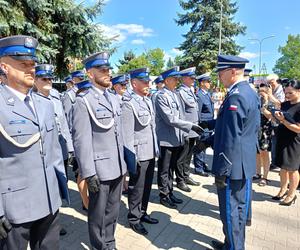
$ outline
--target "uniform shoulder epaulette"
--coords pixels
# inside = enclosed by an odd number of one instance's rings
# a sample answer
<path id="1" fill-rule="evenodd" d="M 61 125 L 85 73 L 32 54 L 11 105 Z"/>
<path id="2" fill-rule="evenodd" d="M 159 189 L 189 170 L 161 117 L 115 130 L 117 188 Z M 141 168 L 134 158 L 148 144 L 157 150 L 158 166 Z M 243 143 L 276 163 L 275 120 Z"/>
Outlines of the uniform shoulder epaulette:
<path id="1" fill-rule="evenodd" d="M 123 95 L 122 97 L 122 101 L 129 101 L 133 99 L 132 96 L 128 95 Z"/>
<path id="2" fill-rule="evenodd" d="M 76 96 L 78 96 L 82 97 L 88 94 L 89 93 L 89 89 L 80 89 L 82 90 L 78 90 L 76 94 Z"/>
<path id="3" fill-rule="evenodd" d="M 46 96 L 41 94 L 42 93 L 34 92 L 32 93 L 35 94 L 39 96 L 40 97 L 42 97 L 48 100 L 50 100 L 50 98 Z"/>

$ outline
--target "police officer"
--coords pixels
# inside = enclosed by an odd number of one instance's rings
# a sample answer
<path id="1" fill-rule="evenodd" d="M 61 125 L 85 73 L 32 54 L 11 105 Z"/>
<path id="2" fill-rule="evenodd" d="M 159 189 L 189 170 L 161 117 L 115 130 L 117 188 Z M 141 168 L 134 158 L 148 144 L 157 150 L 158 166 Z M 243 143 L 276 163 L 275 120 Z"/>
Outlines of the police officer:
<path id="1" fill-rule="evenodd" d="M 200 127 L 197 125 L 185 120 L 180 102 L 175 90 L 180 74 L 178 65 L 162 73 L 161 75 L 164 79 L 165 87 L 158 92 L 155 102 L 156 112 L 156 131 L 160 149 L 160 155 L 158 161 L 158 172 L 157 176 L 158 180 L 158 185 L 160 193 L 160 203 L 165 206 L 173 209 L 178 208 L 176 204 L 180 204 L 184 201 L 175 197 L 173 193 L 173 175 L 176 164 L 184 143 L 184 137 L 183 139 L 184 132 L 189 133 L 192 129 L 198 133 L 202 133 Z"/>
<path id="2" fill-rule="evenodd" d="M 79 89 L 78 87 L 78 83 L 80 83 L 84 80 L 85 74 L 83 70 L 79 70 L 72 72 L 69 76 L 64 79 L 66 83 L 68 89 L 65 92 L 61 99 L 67 120 L 70 131 L 72 130 L 72 123 L 73 117 L 72 119 L 73 107 L 74 106 L 76 99 L 76 94 Z M 78 164 L 76 158 L 77 157 L 71 157 L 70 162 L 70 163 L 73 167 L 73 171 L 74 171 L 78 189 L 81 197 L 82 199 L 82 209 L 86 211 L 88 206 L 88 200 L 87 185 L 85 181 L 80 177 L 79 173 Z"/>
<path id="3" fill-rule="evenodd" d="M 73 86 L 65 92 L 64 97 L 63 95 L 62 101 L 65 112 L 70 130 L 72 129 L 72 110 L 73 106 L 75 103 L 76 92 L 78 91 L 77 83 L 83 81 L 85 76 L 84 72 L 82 70 L 78 70 L 71 73 L 72 83 L 73 81 Z M 70 80 L 71 79 L 67 78 L 66 84 L 70 82 Z"/>
<path id="4" fill-rule="evenodd" d="M 150 217 L 147 213 L 147 210 L 151 189 L 154 172 L 155 160 L 155 156 L 158 156 L 159 150 L 156 137 L 155 128 L 155 118 L 151 101 L 147 96 L 149 93 L 149 68 L 140 68 L 129 72 L 133 90 L 129 95 L 128 91 L 123 97 L 122 110 L 122 123 L 124 131 L 124 143 L 126 149 L 134 154 L 137 162 L 132 164 L 132 166 L 128 165 L 129 175 L 130 176 L 128 198 L 129 209 L 128 218 L 130 226 L 135 232 L 144 235 L 149 234 L 141 222 L 144 222 L 152 224 L 157 224 L 158 220 Z"/>
<path id="5" fill-rule="evenodd" d="M 126 164 L 124 160 L 123 142 L 123 138 L 120 120 L 121 112 L 120 102 L 118 97 L 107 91 L 111 87 L 110 74 L 109 54 L 105 52 L 93 54 L 83 61 L 89 78 L 93 86 L 86 90 L 79 93 L 77 97 L 73 110 L 73 124 L 72 128 L 75 153 L 80 169 L 81 177 L 87 181 L 89 193 L 88 222 L 90 241 L 93 249 L 116 249 L 114 234 L 116 227 L 119 211 L 122 186 L 122 178 L 126 171 Z"/>
<path id="6" fill-rule="evenodd" d="M 248 60 L 237 56 L 219 55 L 218 58 L 217 72 L 220 80 L 228 90 L 228 92 L 223 103 L 220 108 L 215 127 L 214 146 L 214 155 L 213 159 L 212 172 L 215 176 L 215 183 L 217 187 L 220 215 L 223 225 L 223 231 L 225 235 L 225 242 L 221 244 L 213 243 L 216 248 L 223 249 L 245 249 L 245 226 L 246 222 L 251 189 L 250 180 L 255 174 L 255 168 L 257 145 L 257 134 L 259 126 L 259 119 L 260 111 L 258 99 L 255 93 L 244 79 L 244 68 Z"/>
<path id="7" fill-rule="evenodd" d="M 68 90 L 72 88 L 74 86 L 74 82 L 72 81 L 72 77 L 70 76 L 66 76 L 68 77 L 64 78 L 64 81 L 66 85 L 66 89 Z"/>
<path id="8" fill-rule="evenodd" d="M 0 107 L 1 111 L 0 122 L 0 149 L 1 167 L 0 184 L 1 189 L 0 202 L 0 249 L 27 249 L 28 241 L 31 249 L 59 249 L 59 234 L 58 209 L 61 204 L 60 192 L 66 198 L 68 198 L 67 184 L 62 155 L 58 139 L 58 134 L 53 106 L 48 98 L 30 91 L 34 83 L 35 64 L 36 58 L 35 53 L 38 41 L 32 37 L 19 35 L 7 37 L 0 39 L 0 65 L 7 77 L 6 85 L 0 85 Z"/>
<path id="9" fill-rule="evenodd" d="M 180 71 L 181 80 L 182 82 L 181 86 L 177 89 L 178 95 L 182 105 L 185 118 L 188 121 L 190 121 L 195 124 L 198 124 L 198 106 L 197 99 L 192 87 L 193 87 L 196 75 L 195 72 L 196 67 L 193 67 Z M 177 162 L 177 166 L 176 177 L 177 187 L 183 191 L 189 192 L 192 190 L 186 184 L 198 186 L 201 184 L 193 180 L 190 176 L 190 164 L 193 152 L 195 141 L 198 135 L 195 131 L 190 131 L 185 137 L 183 149 L 180 154 Z"/>
<path id="10" fill-rule="evenodd" d="M 69 154 L 73 153 L 74 150 L 73 147 L 71 136 L 66 118 L 64 112 L 59 92 L 55 89 L 52 88 L 52 79 L 54 78 L 53 71 L 53 65 L 47 64 L 41 64 L 35 67 L 35 85 L 37 89 L 37 92 L 49 98 L 52 102 L 54 106 L 55 118 L 56 124 L 58 129 L 59 139 L 62 151 L 66 173 L 67 173 L 67 166 Z"/>
<path id="11" fill-rule="evenodd" d="M 128 76 L 125 74 L 121 75 L 119 75 L 112 78 L 112 83 L 114 91 L 117 97 L 119 97 L 120 100 L 122 100 L 122 96 L 123 96 L 127 88 L 128 82 Z"/>
<path id="12" fill-rule="evenodd" d="M 155 101 L 158 91 L 163 89 L 164 85 L 164 82 L 162 77 L 161 75 L 159 76 L 156 78 L 155 78 L 153 82 L 156 86 L 156 90 L 151 96 L 151 100 L 153 104 L 153 106 L 155 111 Z"/>
<path id="13" fill-rule="evenodd" d="M 214 105 L 211 96 L 209 92 L 211 84 L 211 79 L 208 73 L 205 73 L 207 74 L 200 75 L 197 79 L 199 83 L 199 87 L 200 87 L 197 95 L 198 99 L 199 119 L 200 122 L 205 122 L 214 119 Z M 208 166 L 206 162 L 205 161 L 205 151 L 201 151 L 197 150 L 197 146 L 194 155 L 194 159 L 195 173 L 202 176 L 207 177 L 209 176 L 206 170 L 208 170 Z M 209 137 L 209 132 L 205 132 L 199 140 L 205 140 L 208 135 Z"/>

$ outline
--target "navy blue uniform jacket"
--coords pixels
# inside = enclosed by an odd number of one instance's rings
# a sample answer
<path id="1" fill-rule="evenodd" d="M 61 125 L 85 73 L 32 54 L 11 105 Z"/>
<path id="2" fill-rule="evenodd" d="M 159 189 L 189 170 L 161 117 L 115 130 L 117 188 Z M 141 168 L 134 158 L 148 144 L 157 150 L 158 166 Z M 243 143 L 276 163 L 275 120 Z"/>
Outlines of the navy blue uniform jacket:
<path id="1" fill-rule="evenodd" d="M 216 176 L 226 176 L 234 180 L 239 180 L 247 178 L 251 178 L 255 175 L 257 146 L 258 145 L 257 136 L 260 120 L 260 107 L 257 95 L 251 88 L 248 82 L 243 81 L 234 85 L 225 98 L 223 103 L 220 108 L 215 127 L 214 146 L 214 153 L 212 171 Z"/>

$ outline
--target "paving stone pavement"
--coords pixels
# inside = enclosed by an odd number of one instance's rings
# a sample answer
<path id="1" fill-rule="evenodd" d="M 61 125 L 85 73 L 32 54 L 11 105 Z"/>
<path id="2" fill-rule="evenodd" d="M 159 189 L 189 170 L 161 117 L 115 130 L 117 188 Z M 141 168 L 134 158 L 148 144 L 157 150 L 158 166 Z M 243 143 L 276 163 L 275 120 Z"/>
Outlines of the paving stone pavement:
<path id="1" fill-rule="evenodd" d="M 138 235 L 131 230 L 126 219 L 127 213 L 127 197 L 122 196 L 119 221 L 116 231 L 116 236 L 117 248 L 120 250 L 133 250 L 176 249 L 187 249 L 192 250 L 209 248 L 211 240 L 216 239 L 223 241 L 222 225 L 219 219 L 218 205 L 216 193 L 216 189 L 213 184 L 213 177 L 203 177 L 192 174 L 193 179 L 201 182 L 201 187 L 192 187 L 192 192 L 186 193 L 174 188 L 176 197 L 184 199 L 184 203 L 179 205 L 177 210 L 170 209 L 166 208 L 159 204 L 158 191 L 155 177 L 148 210 L 149 214 L 160 221 L 157 225 L 144 224 L 149 233 L 146 237 Z M 274 171 L 269 174 L 270 182 L 268 186 L 262 187 L 258 186 L 257 183 L 253 183 L 253 210 L 252 227 L 247 227 L 246 236 L 246 249 L 261 250 L 286 250 L 300 249 L 300 195 L 298 191 L 299 198 L 294 205 L 287 207 L 278 206 L 278 202 L 271 200 L 271 196 L 276 195 L 278 191 L 279 181 L 279 177 L 278 172 Z M 75 182 L 70 179 L 69 184 L 72 204 L 71 207 L 64 206 L 60 209 L 61 215 L 61 222 L 63 226 L 67 231 L 67 235 L 61 237 L 61 250 L 69 250 L 90 249 L 88 234 L 86 213 L 81 208 L 81 202 Z"/>

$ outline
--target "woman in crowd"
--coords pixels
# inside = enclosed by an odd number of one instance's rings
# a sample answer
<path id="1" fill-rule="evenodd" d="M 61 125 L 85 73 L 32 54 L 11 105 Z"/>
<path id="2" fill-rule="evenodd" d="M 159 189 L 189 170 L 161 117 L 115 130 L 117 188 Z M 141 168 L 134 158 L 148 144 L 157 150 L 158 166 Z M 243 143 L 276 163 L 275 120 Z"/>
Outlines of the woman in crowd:
<path id="1" fill-rule="evenodd" d="M 261 113 L 261 126 L 259 132 L 259 144 L 260 150 L 258 154 L 257 155 L 257 175 L 260 180 L 258 184 L 259 186 L 263 186 L 267 185 L 268 180 L 268 176 L 270 164 L 270 158 L 269 153 L 271 150 L 271 139 L 272 127 L 271 120 L 272 116 L 269 112 L 264 112 L 272 109 L 272 105 L 269 101 L 267 90 L 268 86 L 265 84 L 261 84 L 259 89 L 258 92 L 261 99 L 262 112 Z M 261 178 L 261 175 L 261 166 L 263 169 L 263 174 Z"/>
<path id="2" fill-rule="evenodd" d="M 281 168 L 280 173 L 280 189 L 278 194 L 271 198 L 275 200 L 282 200 L 279 205 L 289 206 L 294 203 L 297 198 L 296 192 L 299 182 L 299 173 L 298 171 L 300 163 L 300 81 L 292 80 L 286 85 L 285 92 L 286 101 L 281 104 L 281 110 L 273 112 L 274 116 L 280 123 L 278 128 L 275 163 Z"/>
<path id="3" fill-rule="evenodd" d="M 218 113 L 218 112 L 223 100 L 223 96 L 224 96 L 220 89 L 220 87 L 216 87 L 213 92 L 212 95 L 212 99 L 214 103 L 215 116 L 215 118 Z"/>

